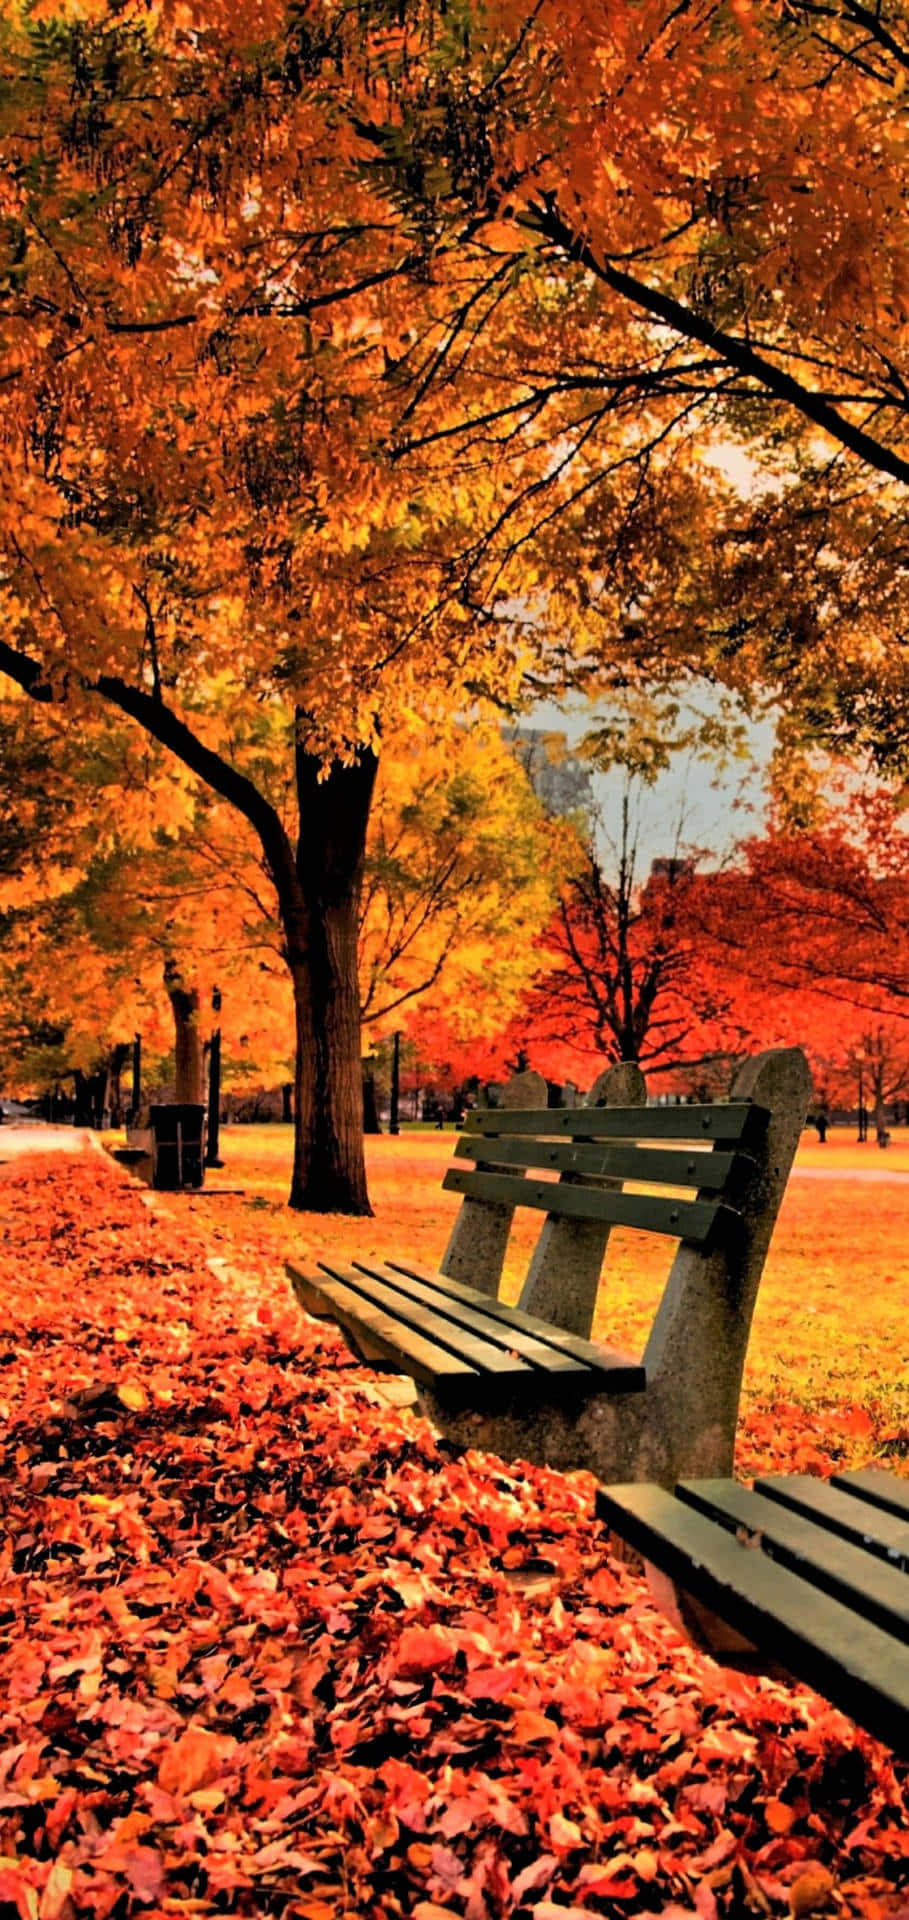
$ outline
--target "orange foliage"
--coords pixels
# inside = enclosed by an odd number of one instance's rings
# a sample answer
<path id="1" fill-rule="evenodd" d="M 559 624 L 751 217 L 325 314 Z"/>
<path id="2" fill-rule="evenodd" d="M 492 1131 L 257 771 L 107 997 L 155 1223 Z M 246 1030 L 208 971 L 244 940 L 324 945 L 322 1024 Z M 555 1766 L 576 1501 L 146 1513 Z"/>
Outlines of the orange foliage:
<path id="1" fill-rule="evenodd" d="M 334 1332 L 299 1315 L 273 1256 L 249 1232 L 243 1263 L 207 1264 L 197 1208 L 156 1199 L 150 1211 L 113 1167 L 88 1154 L 61 1169 L 47 1160 L 3 1169 L 3 1487 L 0 1829 L 0 1898 L 23 1920 L 154 1911 L 288 1915 L 288 1920 L 339 1920 L 350 1913 L 505 1914 L 529 1905 L 537 1917 L 651 1906 L 730 1919 L 755 1901 L 768 1916 L 798 1907 L 810 1875 L 853 1920 L 896 1920 L 904 1768 L 806 1689 L 728 1679 L 680 1643 L 626 1568 L 610 1560 L 587 1480 L 440 1447 L 424 1422 L 376 1401 L 370 1371 L 354 1364 Z"/>

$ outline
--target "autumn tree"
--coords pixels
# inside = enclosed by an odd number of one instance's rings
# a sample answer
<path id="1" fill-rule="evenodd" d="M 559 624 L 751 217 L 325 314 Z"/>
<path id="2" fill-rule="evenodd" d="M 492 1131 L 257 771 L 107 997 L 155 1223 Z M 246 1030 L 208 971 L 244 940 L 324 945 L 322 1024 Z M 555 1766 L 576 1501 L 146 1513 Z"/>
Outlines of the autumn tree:
<path id="1" fill-rule="evenodd" d="M 0 701 L 0 787 L 16 832 L 15 855 L 8 835 L 7 872 L 0 872 L 0 1032 L 6 1064 L 31 1085 L 73 1076 L 79 1083 L 122 1055 L 125 1042 L 141 1028 L 147 1064 L 156 1072 L 187 1043 L 186 1078 L 177 1070 L 177 1097 L 201 1099 L 202 1053 L 211 1020 L 210 995 L 214 982 L 228 989 L 223 1034 L 232 1070 L 287 1074 L 293 1055 L 292 1003 L 286 990 L 277 993 L 270 967 L 273 903 L 253 838 L 231 813 L 109 708 L 78 733 L 66 728 L 64 715 L 51 703 L 34 706 L 22 696 Z M 183 1018 L 175 1034 L 168 987 L 180 983 Z"/>
<path id="2" fill-rule="evenodd" d="M 561 876 L 576 855 L 576 840 L 565 822 L 548 821 L 524 771 L 494 725 L 452 727 L 436 742 L 404 737 L 382 759 L 366 854 L 360 941 L 361 1017 L 370 1040 L 400 1027 L 447 1017 L 454 1029 L 467 1025 L 473 1034 L 502 1024 L 535 969 L 534 942 L 550 914 Z"/>
<path id="3" fill-rule="evenodd" d="M 65 701 L 71 725 L 86 726 L 99 700 L 139 723 L 254 829 L 277 895 L 297 1026 L 295 1205 L 362 1210 L 367 1204 L 361 1149 L 356 941 L 358 898 L 379 740 L 401 707 L 448 705 L 451 686 L 506 693 L 521 674 L 446 588 L 445 567 L 460 503 L 436 490 L 432 504 L 389 463 L 383 365 L 409 331 L 426 250 L 393 221 L 358 164 L 360 145 L 320 93 L 321 53 L 312 67 L 290 32 L 264 98 L 251 87 L 259 62 L 236 18 L 224 39 L 217 7 L 197 38 L 163 12 L 157 23 L 103 7 L 93 20 L 21 21 L 6 52 L 24 82 L 18 115 L 4 129 L 15 203 L 10 216 L 7 299 L 19 333 L 7 371 L 14 400 L 3 454 L 14 506 L 4 527 L 6 632 L 0 664 L 37 701 Z M 262 710 L 280 741 L 292 803 L 288 822 L 258 774 Z M 172 100 L 186 101 L 186 126 L 175 133 Z M 285 116 L 281 137 L 266 133 L 276 107 Z M 39 128 L 40 164 L 25 170 Z"/>
<path id="4" fill-rule="evenodd" d="M 901 1089 L 902 1062 L 909 1033 L 909 892 L 907 885 L 907 829 L 902 795 L 879 785 L 863 786 L 850 771 L 826 768 L 826 791 L 806 766 L 801 791 L 788 796 L 787 812 L 776 809 L 768 833 L 745 842 L 723 872 L 699 872 L 688 891 L 687 909 L 690 937 L 716 970 L 729 979 L 731 1014 L 759 1045 L 800 1044 L 807 1049 L 820 1082 L 856 1085 L 858 1060 L 868 1061 L 866 1077 L 881 1130 L 884 1105 Z M 792 807 L 803 812 L 803 824 L 793 824 Z"/>
<path id="5" fill-rule="evenodd" d="M 781 684 L 780 624 L 739 634 L 735 612 L 712 617 L 740 508 L 707 456 L 724 434 L 766 444 L 785 420 L 784 468 L 813 466 L 815 431 L 876 477 L 853 523 L 857 551 L 874 543 L 901 483 L 901 151 L 889 87 L 904 45 L 896 8 L 870 63 L 856 53 L 857 16 L 842 4 L 826 37 L 807 9 L 571 7 L 406 8 L 261 5 L 183 7 L 60 3 L 13 16 L 3 48 L 4 306 L 9 321 L 2 496 L 4 671 L 36 700 L 62 703 L 76 728 L 105 702 L 146 730 L 253 829 L 277 894 L 297 1030 L 294 1205 L 364 1210 L 355 960 L 358 901 L 378 751 L 406 709 L 427 716 L 491 699 L 501 708 L 585 674 L 610 680 L 704 671 L 746 689 Z M 829 641 L 821 600 L 794 640 L 815 662 L 803 693 L 813 727 Z M 867 739 L 879 728 L 880 700 L 851 715 L 832 659 L 829 721 Z M 281 739 L 286 804 L 276 806 L 261 775 L 260 716 Z M 898 751 L 905 689 L 900 645 L 889 681 L 891 751 Z M 863 632 L 844 685 L 867 673 L 870 638 Z M 868 325 L 866 276 L 881 294 Z M 831 165 L 846 143 L 854 168 Z"/>
<path id="6" fill-rule="evenodd" d="M 541 6 L 476 7 L 465 74 L 437 73 L 405 123 L 425 173 L 425 215 L 453 228 L 472 209 L 489 250 L 488 314 L 510 307 L 511 331 L 485 326 L 484 353 L 497 365 L 501 398 L 494 425 L 513 439 L 552 437 L 548 483 L 516 481 L 496 528 L 520 545 L 532 524 L 544 548 L 572 537 L 575 564 L 559 585 L 566 633 L 584 617 L 624 635 L 626 663 L 706 673 L 752 697 L 770 689 L 787 711 L 789 731 L 898 765 L 909 756 L 903 492 L 909 473 L 906 357 L 909 304 L 901 99 L 909 60 L 909 21 L 903 1 L 778 6 L 767 0 L 687 6 L 637 4 L 582 8 L 572 0 L 545 0 Z M 691 479 L 710 460 L 742 480 L 690 530 Z M 667 513 L 662 458 L 668 445 L 687 449 L 688 479 L 676 472 L 677 514 Z M 469 446 L 484 416 L 468 400 L 445 434 Z M 424 177 L 397 137 L 385 136 L 384 152 L 412 182 Z M 469 140 L 485 107 L 487 144 Z M 547 319 L 532 350 L 534 305 Z M 614 460 L 590 458 L 613 437 Z M 439 129 L 456 120 L 461 146 Z M 471 322 L 481 329 L 481 301 L 473 300 Z M 572 473 L 567 499 L 552 488 Z"/>
<path id="7" fill-rule="evenodd" d="M 783 993 L 789 988 L 822 992 L 828 1000 L 873 1014 L 885 1000 L 909 1018 L 909 886 L 907 882 L 907 824 L 901 795 L 879 788 L 866 792 L 846 789 L 831 799 L 817 824 L 800 832 L 773 821 L 767 835 L 744 842 L 738 862 L 723 873 L 703 878 L 694 907 L 699 925 L 743 974 Z"/>
<path id="8" fill-rule="evenodd" d="M 374 104 L 393 123 L 408 79 L 408 37 L 389 36 L 382 9 L 351 24 L 328 8 L 302 24 L 293 12 L 264 9 L 259 40 L 241 16 L 212 4 L 190 36 L 179 13 L 100 7 L 87 21 L 60 10 L 16 23 L 3 56 L 21 84 L 3 132 L 12 190 L 7 239 L 6 309 L 16 324 L 6 429 L 2 669 L 36 701 L 64 704 L 70 726 L 89 727 L 100 702 L 135 721 L 255 832 L 278 899 L 283 953 L 293 987 L 297 1039 L 293 1205 L 361 1210 L 367 1206 L 361 1146 L 356 948 L 358 904 L 379 745 L 409 712 L 426 719 L 489 699 L 509 710 L 541 679 L 557 686 L 571 656 L 540 593 L 520 549 L 492 540 L 500 471 L 516 460 L 508 435 L 480 433 L 469 462 L 452 462 L 445 440 L 455 396 L 448 391 L 450 325 L 472 282 L 485 303 L 490 259 L 465 222 L 461 245 L 403 215 L 368 122 Z M 550 481 L 550 448 L 521 448 L 523 481 Z M 407 448 L 407 415 L 415 402 L 435 434 Z M 475 400 L 490 385 L 464 370 Z M 371 57 L 386 76 L 376 93 Z"/>

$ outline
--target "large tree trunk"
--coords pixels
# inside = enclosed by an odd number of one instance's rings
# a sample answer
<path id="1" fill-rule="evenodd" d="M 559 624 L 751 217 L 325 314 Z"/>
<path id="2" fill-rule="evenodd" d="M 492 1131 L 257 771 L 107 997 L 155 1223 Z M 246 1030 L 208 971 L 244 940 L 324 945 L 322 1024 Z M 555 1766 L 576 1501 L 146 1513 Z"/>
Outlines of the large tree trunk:
<path id="1" fill-rule="evenodd" d="M 204 1104 L 204 1074 L 203 1047 L 200 1020 L 200 1001 L 198 988 L 185 986 L 176 961 L 169 957 L 164 967 L 164 981 L 172 1006 L 175 1031 L 175 1096 L 177 1103 Z"/>
<path id="2" fill-rule="evenodd" d="M 296 861 L 298 898 L 282 901 L 289 964 L 294 988 L 297 1051 L 294 1087 L 295 1144 L 290 1206 L 304 1211 L 370 1214 L 365 1172 L 358 974 L 358 913 L 367 827 L 377 764 L 375 754 L 363 751 L 349 766 L 335 762 L 321 779 L 319 761 L 300 749 L 297 754 L 297 778 L 302 826 Z"/>

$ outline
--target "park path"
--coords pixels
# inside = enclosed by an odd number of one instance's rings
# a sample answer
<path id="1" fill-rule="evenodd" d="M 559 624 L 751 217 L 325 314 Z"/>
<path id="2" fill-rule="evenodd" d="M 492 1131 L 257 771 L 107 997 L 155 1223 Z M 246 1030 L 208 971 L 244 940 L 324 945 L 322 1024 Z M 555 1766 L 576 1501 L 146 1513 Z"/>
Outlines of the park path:
<path id="1" fill-rule="evenodd" d="M 70 1154 L 81 1152 L 85 1147 L 97 1144 L 89 1129 L 44 1122 L 23 1122 L 11 1121 L 0 1126 L 0 1164 L 14 1158 L 38 1152 L 61 1152 Z"/>
<path id="2" fill-rule="evenodd" d="M 86 1147 L 102 1150 L 100 1140 L 90 1129 L 39 1121 L 31 1122 L 9 1121 L 0 1126 L 0 1164 L 14 1158 L 38 1152 L 79 1153 Z M 794 1166 L 790 1178 L 841 1181 L 851 1179 L 865 1183 L 909 1183 L 909 1171 L 883 1164 L 865 1167 L 848 1167 Z"/>
<path id="3" fill-rule="evenodd" d="M 790 1177 L 797 1179 L 836 1180 L 841 1182 L 851 1180 L 868 1183 L 909 1183 L 909 1171 L 897 1168 L 891 1169 L 884 1164 L 879 1166 L 858 1168 L 854 1167 L 844 1168 L 833 1165 L 829 1167 L 793 1167 Z"/>

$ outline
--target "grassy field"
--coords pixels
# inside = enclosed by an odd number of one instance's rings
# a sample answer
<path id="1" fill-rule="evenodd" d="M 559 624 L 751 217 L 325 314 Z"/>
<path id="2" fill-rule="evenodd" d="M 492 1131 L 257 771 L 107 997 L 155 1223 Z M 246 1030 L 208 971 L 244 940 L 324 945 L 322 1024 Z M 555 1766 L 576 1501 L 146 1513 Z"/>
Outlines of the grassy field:
<path id="1" fill-rule="evenodd" d="M 894 1464 L 909 1456 L 909 1142 L 901 1133 L 885 1152 L 844 1128 L 821 1146 L 812 1130 L 804 1138 L 788 1188 L 761 1287 L 746 1371 L 738 1466 L 747 1473 L 779 1466 L 824 1469 L 830 1464 L 876 1457 Z M 286 1205 L 291 1158 L 289 1126 L 230 1126 L 222 1131 L 223 1170 L 209 1173 L 206 1189 L 198 1195 L 176 1195 L 165 1202 L 177 1219 L 187 1210 L 213 1246 L 243 1267 L 278 1266 L 292 1254 L 378 1255 L 406 1248 L 415 1258 L 439 1262 L 459 1201 L 440 1187 L 451 1154 L 454 1130 L 406 1131 L 396 1138 L 383 1134 L 366 1143 L 373 1217 L 359 1220 L 291 1214 Z M 642 1349 L 667 1268 L 667 1255 L 658 1244 L 629 1233 L 614 1233 L 594 1333 L 637 1352 Z M 516 1225 L 502 1292 L 515 1299 L 539 1223 L 527 1218 Z"/>

